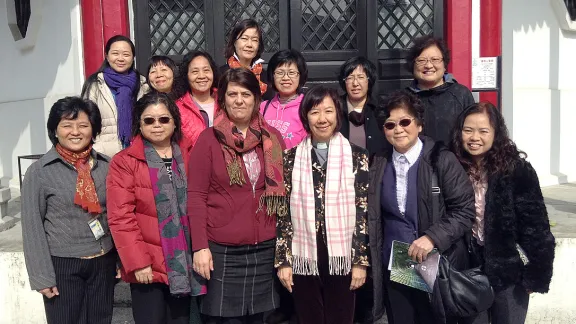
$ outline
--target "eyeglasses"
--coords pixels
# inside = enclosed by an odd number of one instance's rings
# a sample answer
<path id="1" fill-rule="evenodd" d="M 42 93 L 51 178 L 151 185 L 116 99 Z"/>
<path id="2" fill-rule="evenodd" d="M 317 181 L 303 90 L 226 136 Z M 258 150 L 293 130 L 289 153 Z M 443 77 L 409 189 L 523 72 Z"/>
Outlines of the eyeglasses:
<path id="1" fill-rule="evenodd" d="M 392 121 L 388 121 L 384 123 L 384 128 L 388 130 L 392 130 L 396 128 L 397 124 L 398 125 L 404 128 L 409 126 L 412 122 L 415 119 L 413 118 L 404 118 L 406 119 L 402 119 L 397 122 Z"/>
<path id="2" fill-rule="evenodd" d="M 347 77 L 343 79 L 346 83 L 353 83 L 355 79 L 356 80 L 359 82 L 361 82 L 365 81 L 369 79 L 366 75 L 360 74 L 362 75 L 350 75 Z"/>
<path id="3" fill-rule="evenodd" d="M 154 117 L 146 117 L 142 119 L 143 123 L 146 125 L 152 125 L 157 121 L 161 124 L 169 124 L 172 118 L 167 116 L 163 116 L 161 117 L 156 118 Z"/>
<path id="4" fill-rule="evenodd" d="M 429 58 L 419 58 L 415 59 L 415 63 L 417 66 L 421 66 L 425 65 L 429 62 L 433 64 L 433 65 L 437 65 L 443 62 L 443 58 L 441 57 L 433 57 Z"/>
<path id="5" fill-rule="evenodd" d="M 283 76 L 288 75 L 289 78 L 295 78 L 299 76 L 301 74 L 297 71 L 292 70 L 288 71 L 279 70 L 274 72 L 274 76 L 279 79 L 285 77 Z"/>

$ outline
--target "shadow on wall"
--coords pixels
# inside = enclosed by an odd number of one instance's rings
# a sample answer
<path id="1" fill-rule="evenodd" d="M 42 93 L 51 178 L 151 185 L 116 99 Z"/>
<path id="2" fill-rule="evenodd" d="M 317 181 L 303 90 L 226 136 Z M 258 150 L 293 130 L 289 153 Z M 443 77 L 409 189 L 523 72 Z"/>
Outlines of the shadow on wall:
<path id="1" fill-rule="evenodd" d="M 567 177 L 560 172 L 561 118 L 562 120 L 560 93 L 559 89 L 560 71 L 560 38 L 567 38 L 576 39 L 576 34 L 560 29 L 558 19 L 553 10 L 551 1 L 533 0 L 518 0 L 514 1 L 503 1 L 503 12 L 508 13 L 503 23 L 502 34 L 503 49 L 508 57 L 503 58 L 503 70 L 513 71 L 512 63 L 515 56 L 514 49 L 514 34 L 521 32 L 525 33 L 543 28 L 548 28 L 550 33 L 549 54 L 549 87 L 551 91 L 550 104 L 551 110 L 550 131 L 550 173 L 558 177 L 559 183 L 567 182 Z M 503 94 L 503 113 L 506 118 L 510 134 L 513 134 L 513 96 L 513 76 L 503 73 L 503 88 L 510 92 Z M 519 67 L 521 68 L 538 68 L 538 59 L 535 55 L 532 59 L 533 67 Z M 529 133 L 535 137 L 540 133 L 536 131 Z M 532 44 L 536 47 L 549 44 Z M 524 11 L 522 8 L 530 9 Z"/>
<path id="2" fill-rule="evenodd" d="M 77 1 L 66 0 L 57 2 L 45 1 L 42 7 L 42 20 L 35 47 L 25 50 L 17 49 L 4 17 L 0 17 L 0 37 L 3 41 L 0 51 L 0 64 L 5 72 L 10 71 L 8 78 L 0 82 L 1 88 L 10 90 L 0 96 L 0 114 L 2 118 L 2 127 L 0 127 L 0 160 L 2 167 L 2 185 L 8 185 L 8 180 L 17 178 L 17 155 L 41 154 L 47 151 L 47 142 L 46 121 L 49 107 L 59 98 L 50 96 L 54 94 L 70 93 L 74 90 L 66 90 L 55 82 L 61 68 L 71 69 L 64 64 L 68 61 L 73 62 L 75 53 L 72 47 L 72 29 L 71 12 L 79 5 Z M 22 170 L 31 163 L 22 161 Z M 5 14 L 5 8 L 0 8 L 0 13 Z M 0 5 L 4 6 L 4 1 L 0 1 Z M 29 145 L 22 145 L 29 141 Z"/>

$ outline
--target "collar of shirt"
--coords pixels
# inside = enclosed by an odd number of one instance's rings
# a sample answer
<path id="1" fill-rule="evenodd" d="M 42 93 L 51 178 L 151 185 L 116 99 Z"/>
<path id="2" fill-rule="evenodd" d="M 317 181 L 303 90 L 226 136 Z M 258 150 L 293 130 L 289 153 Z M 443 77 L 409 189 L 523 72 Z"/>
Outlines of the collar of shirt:
<path id="1" fill-rule="evenodd" d="M 399 160 L 401 156 L 405 156 L 408 161 L 410 166 L 412 166 L 418 159 L 422 150 L 423 146 L 423 144 L 419 137 L 416 143 L 416 144 L 405 153 L 404 154 L 397 152 L 394 148 L 392 156 L 395 162 L 399 162 Z"/>

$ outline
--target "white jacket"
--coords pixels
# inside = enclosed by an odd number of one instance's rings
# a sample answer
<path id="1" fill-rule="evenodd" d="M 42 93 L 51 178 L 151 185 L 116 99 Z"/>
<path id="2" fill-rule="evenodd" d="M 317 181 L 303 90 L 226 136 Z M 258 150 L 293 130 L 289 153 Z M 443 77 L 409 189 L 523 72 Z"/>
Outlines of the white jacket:
<path id="1" fill-rule="evenodd" d="M 102 130 L 100 135 L 95 140 L 93 148 L 97 151 L 110 157 L 112 157 L 117 153 L 122 150 L 122 145 L 118 136 L 118 130 L 117 109 L 113 95 L 110 89 L 104 81 L 103 73 L 98 73 L 97 78 L 97 82 L 91 85 L 84 97 L 93 101 L 96 103 L 100 111 L 102 120 Z M 140 76 L 140 89 L 136 98 L 139 99 L 150 90 L 144 76 Z"/>

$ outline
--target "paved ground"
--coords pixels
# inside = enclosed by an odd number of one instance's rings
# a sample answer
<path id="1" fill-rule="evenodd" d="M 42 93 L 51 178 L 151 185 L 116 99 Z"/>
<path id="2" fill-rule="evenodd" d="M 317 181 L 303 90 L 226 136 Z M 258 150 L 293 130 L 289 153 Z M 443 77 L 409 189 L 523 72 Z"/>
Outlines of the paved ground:
<path id="1" fill-rule="evenodd" d="M 576 183 L 570 183 L 566 184 L 547 187 L 542 189 L 549 215 L 552 231 L 557 238 L 576 238 Z M 15 252 L 22 251 L 22 243 L 21 226 L 19 221 L 19 217 L 13 217 L 6 218 L 8 222 L 0 223 L 0 252 Z M 129 287 L 125 284 L 118 284 L 115 299 L 116 305 L 114 312 L 113 324 L 129 324 L 134 323 L 132 317 L 130 304 Z M 13 191 L 13 197 L 16 197 L 9 203 L 9 215 L 17 215 L 20 203 L 17 191 Z M 386 324 L 387 320 L 382 320 L 376 324 Z"/>

